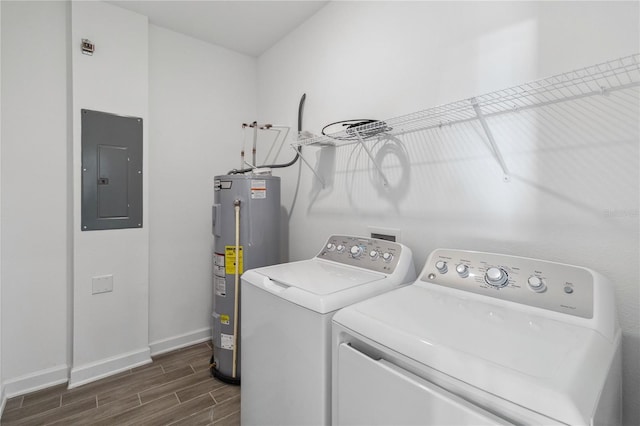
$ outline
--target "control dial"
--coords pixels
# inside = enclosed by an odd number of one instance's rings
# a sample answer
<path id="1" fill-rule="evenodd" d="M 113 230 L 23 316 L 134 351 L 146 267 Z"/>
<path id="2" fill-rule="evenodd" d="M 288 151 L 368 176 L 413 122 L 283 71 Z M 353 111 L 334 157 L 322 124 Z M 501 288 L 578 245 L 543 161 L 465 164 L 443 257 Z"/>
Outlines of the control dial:
<path id="1" fill-rule="evenodd" d="M 546 289 L 546 285 L 540 277 L 533 275 L 529 277 L 528 281 L 528 285 L 530 289 L 536 292 L 540 293 L 545 291 Z"/>
<path id="2" fill-rule="evenodd" d="M 447 262 L 443 261 L 437 261 L 435 265 L 436 269 L 442 274 L 445 274 L 448 270 Z"/>
<path id="3" fill-rule="evenodd" d="M 389 253 L 390 252 L 386 252 L 382 254 L 382 257 L 383 261 L 388 263 L 392 261 L 393 259 L 393 254 Z"/>
<path id="4" fill-rule="evenodd" d="M 508 284 L 508 276 L 505 270 L 501 268 L 495 267 L 490 267 L 485 274 L 485 282 L 490 285 L 497 288 L 503 287 Z"/>
<path id="5" fill-rule="evenodd" d="M 334 251 L 336 248 L 335 244 L 331 243 L 328 243 L 326 246 L 326 250 L 332 252 L 330 251 Z"/>
<path id="6" fill-rule="evenodd" d="M 354 258 L 358 258 L 362 255 L 363 251 L 363 249 L 361 246 L 355 245 L 351 247 L 350 252 L 351 256 Z"/>
<path id="7" fill-rule="evenodd" d="M 456 267 L 456 271 L 461 278 L 465 278 L 468 277 L 469 273 L 469 268 L 467 265 L 463 264 L 458 264 Z"/>
<path id="8" fill-rule="evenodd" d="M 345 246 L 341 244 L 339 244 L 336 248 L 337 252 L 339 253 L 343 253 L 345 249 Z"/>
<path id="9" fill-rule="evenodd" d="M 377 250 L 371 250 L 369 254 L 370 259 L 372 260 L 376 260 L 378 259 L 380 254 L 379 253 Z"/>

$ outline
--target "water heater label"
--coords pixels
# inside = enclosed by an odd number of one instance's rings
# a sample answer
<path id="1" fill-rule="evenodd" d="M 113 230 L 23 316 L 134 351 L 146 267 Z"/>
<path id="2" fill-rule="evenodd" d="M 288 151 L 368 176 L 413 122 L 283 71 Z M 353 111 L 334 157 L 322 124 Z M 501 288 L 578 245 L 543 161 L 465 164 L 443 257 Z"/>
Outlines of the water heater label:
<path id="1" fill-rule="evenodd" d="M 226 279 L 224 276 L 220 277 L 221 276 L 216 276 L 214 277 L 215 285 L 215 289 L 216 295 L 222 297 L 226 297 Z"/>
<path id="2" fill-rule="evenodd" d="M 214 274 L 217 276 L 224 276 L 225 274 L 225 258 L 224 254 L 220 254 L 216 253 L 214 256 Z"/>
<path id="3" fill-rule="evenodd" d="M 251 183 L 251 198 L 254 199 L 266 199 L 266 192 L 267 194 L 266 185 L 266 181 L 264 180 L 252 180 Z"/>
<path id="4" fill-rule="evenodd" d="M 225 264 L 226 274 L 232 275 L 236 273 L 236 253 L 235 246 L 225 246 Z M 243 247 L 239 245 L 238 262 L 237 268 L 238 270 L 238 274 L 243 274 Z"/>
<path id="5" fill-rule="evenodd" d="M 223 314 L 221 315 L 220 316 L 220 320 L 221 324 L 228 325 L 230 324 L 230 319 L 229 315 L 225 315 Z"/>
<path id="6" fill-rule="evenodd" d="M 221 333 L 221 348 L 224 349 L 233 350 L 234 346 L 234 342 L 233 335 L 232 335 Z"/>

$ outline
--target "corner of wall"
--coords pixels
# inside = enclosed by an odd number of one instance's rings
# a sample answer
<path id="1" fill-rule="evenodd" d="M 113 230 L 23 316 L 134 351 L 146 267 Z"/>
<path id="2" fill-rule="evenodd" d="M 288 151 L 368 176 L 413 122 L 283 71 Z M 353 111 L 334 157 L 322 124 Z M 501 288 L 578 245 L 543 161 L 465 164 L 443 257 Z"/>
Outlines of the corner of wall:
<path id="1" fill-rule="evenodd" d="M 211 340 L 211 327 L 207 327 L 195 331 L 152 342 L 150 344 L 151 355 L 154 356 L 193 345 Z"/>
<path id="2" fill-rule="evenodd" d="M 74 206 L 73 177 L 73 167 L 69 166 L 73 164 L 73 75 L 72 48 L 71 5 L 68 1 L 65 5 L 66 38 L 67 90 L 67 121 L 66 125 L 67 137 L 67 168 L 66 183 L 67 205 L 66 224 L 67 228 L 66 241 L 67 277 L 67 305 L 66 309 L 67 313 L 67 357 L 66 361 L 68 366 L 73 366 L 73 289 L 74 278 L 73 239 L 74 235 L 73 231 L 74 221 L 73 211 Z M 67 376 L 69 378 L 70 371 L 70 367 Z"/>
<path id="3" fill-rule="evenodd" d="M 2 226 L 2 208 L 1 195 L 0 198 L 0 419 L 4 411 L 4 408 L 6 403 L 5 388 L 2 372 L 2 308 L 1 310 L 2 302 L 2 263 L 1 242 L 2 238 L 1 234 Z M 0 194 L 2 194 L 1 164 L 2 152 L 2 121 L 1 100 L 2 96 L 1 71 L 1 65 L 0 67 Z M 0 33 L 0 58 L 2 57 L 1 52 L 1 30 Z M 1 17 L 2 5 L 0 1 L 0 23 L 1 21 Z"/>
<path id="4" fill-rule="evenodd" d="M 72 236 L 68 249 L 73 255 L 71 262 L 73 293 L 71 299 L 73 311 L 70 315 L 72 336 L 72 367 L 70 373 L 70 387 L 78 386 L 151 361 L 148 336 L 149 284 L 148 160 L 148 18 L 104 2 L 71 2 L 71 22 L 72 108 L 71 113 L 72 159 L 72 177 L 73 198 L 70 202 L 72 209 Z M 91 109 L 118 115 L 141 118 L 143 123 L 143 226 L 138 228 L 92 231 L 81 231 L 82 133 L 80 109 Z M 93 278 L 106 274 L 113 275 L 113 289 L 103 294 L 92 293 Z M 82 38 L 90 38 L 96 47 L 94 55 L 83 55 L 79 48 Z"/>
<path id="5" fill-rule="evenodd" d="M 7 399 L 5 395 L 4 389 L 4 385 L 2 384 L 0 384 L 0 396 L 1 400 L 0 405 L 0 418 L 1 418 L 4 411 L 4 409 L 6 405 Z"/>
<path id="6" fill-rule="evenodd" d="M 60 365 L 47 369 L 38 371 L 12 379 L 3 382 L 3 390 L 6 398 L 25 394 L 67 382 L 68 380 L 68 365 Z"/>
<path id="7" fill-rule="evenodd" d="M 70 389 L 101 379 L 133 368 L 151 363 L 150 351 L 148 347 L 139 350 L 104 359 L 94 362 L 73 367 L 70 372 L 68 388 Z"/>

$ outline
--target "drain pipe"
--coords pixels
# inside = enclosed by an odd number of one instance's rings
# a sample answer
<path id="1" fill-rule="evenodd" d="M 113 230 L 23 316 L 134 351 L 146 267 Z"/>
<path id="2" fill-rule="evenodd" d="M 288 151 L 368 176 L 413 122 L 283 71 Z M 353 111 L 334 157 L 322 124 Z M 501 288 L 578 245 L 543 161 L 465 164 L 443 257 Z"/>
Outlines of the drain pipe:
<path id="1" fill-rule="evenodd" d="M 245 167 L 245 153 L 246 139 L 245 128 L 249 126 L 248 124 L 244 123 L 242 125 L 242 136 L 241 155 L 241 162 L 240 167 L 241 169 Z"/>
<path id="2" fill-rule="evenodd" d="M 290 161 L 286 163 L 282 164 L 267 164 L 258 166 L 258 167 L 271 168 L 285 168 L 290 166 L 296 163 L 299 158 L 301 158 L 301 151 L 302 147 L 298 146 L 296 150 L 296 154 L 294 158 Z M 303 94 L 300 100 L 298 114 L 298 138 L 302 133 L 302 119 L 303 109 L 306 97 L 306 94 Z M 240 174 L 254 170 L 253 167 L 249 168 L 244 168 L 244 160 L 243 165 L 240 169 L 234 169 L 226 173 L 230 175 L 235 174 Z M 254 159 L 254 166 L 257 166 Z"/>
<path id="3" fill-rule="evenodd" d="M 257 122 L 254 121 L 252 125 L 254 130 L 253 135 L 252 157 L 252 163 L 251 163 L 254 168 L 257 163 L 257 158 L 256 160 L 257 154 L 257 142 L 258 130 L 258 126 Z"/>
<path id="4" fill-rule="evenodd" d="M 239 279 L 240 275 L 239 271 L 240 267 L 239 261 L 240 239 L 240 200 L 234 200 L 235 220 L 235 281 L 234 283 L 235 287 L 234 296 L 235 294 L 234 303 L 234 340 L 232 357 L 233 361 L 232 368 L 232 378 L 235 379 L 237 375 L 237 368 L 238 326 L 239 296 Z"/>

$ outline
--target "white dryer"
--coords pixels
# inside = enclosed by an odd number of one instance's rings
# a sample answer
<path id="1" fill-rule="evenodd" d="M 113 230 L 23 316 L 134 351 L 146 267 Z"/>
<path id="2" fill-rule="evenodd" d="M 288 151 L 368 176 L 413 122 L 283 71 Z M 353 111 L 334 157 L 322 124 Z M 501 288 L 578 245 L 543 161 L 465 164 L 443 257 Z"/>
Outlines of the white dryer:
<path id="1" fill-rule="evenodd" d="M 613 287 L 604 277 L 586 268 L 519 257 L 468 251 L 438 249 L 430 255 L 419 279 L 413 284 L 347 307 L 333 317 L 333 390 L 332 417 L 334 425 L 388 425 L 573 424 L 578 425 L 619 424 L 621 420 L 621 332 L 617 321 Z"/>
<path id="2" fill-rule="evenodd" d="M 312 259 L 259 268 L 245 272 L 242 277 L 241 304 L 241 361 L 243 368 L 241 392 L 241 421 L 243 425 L 328 425 L 331 420 L 331 319 L 335 311 L 346 306 L 380 294 L 415 280 L 416 274 L 410 249 L 398 243 L 375 239 L 349 236 L 331 236 L 318 255 Z"/>

